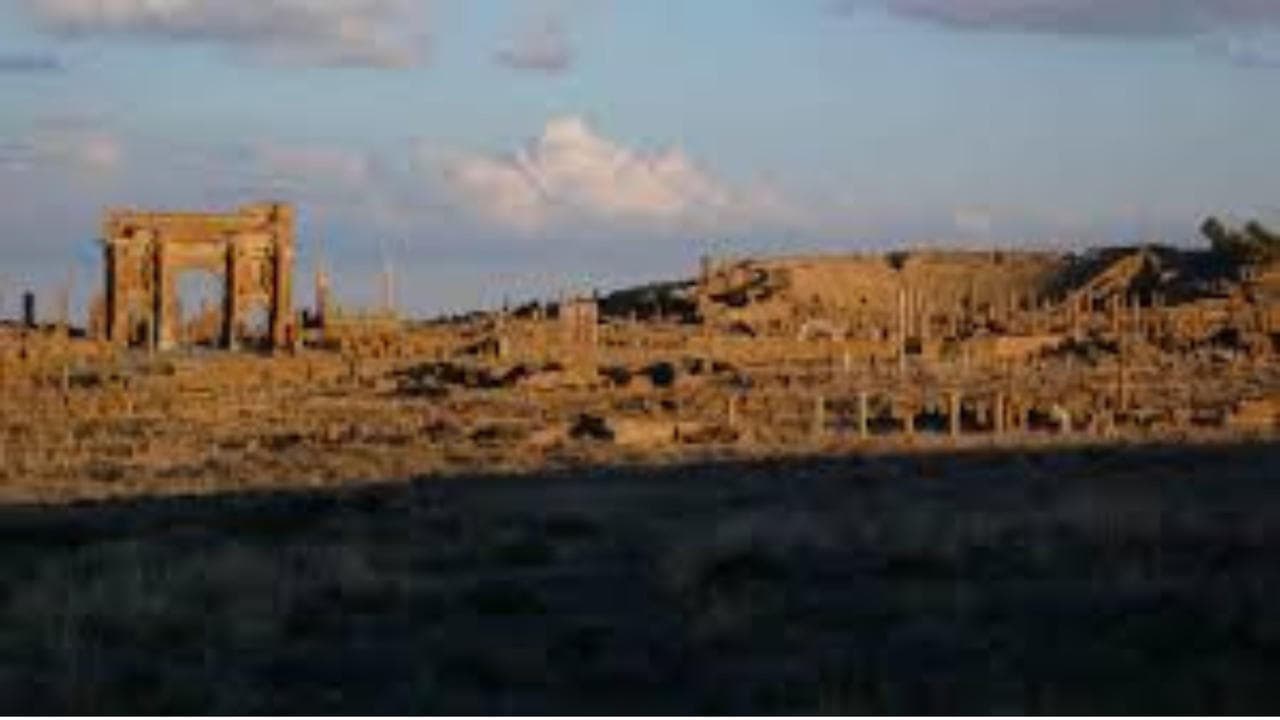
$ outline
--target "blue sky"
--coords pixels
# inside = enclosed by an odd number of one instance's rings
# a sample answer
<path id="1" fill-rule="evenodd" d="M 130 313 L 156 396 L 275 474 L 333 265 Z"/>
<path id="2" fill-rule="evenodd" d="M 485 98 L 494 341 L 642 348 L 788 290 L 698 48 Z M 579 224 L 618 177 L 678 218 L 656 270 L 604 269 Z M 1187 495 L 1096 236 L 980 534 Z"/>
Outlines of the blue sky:
<path id="1" fill-rule="evenodd" d="M 398 268 L 402 303 L 423 312 L 497 302 L 503 298 L 687 274 L 701 252 L 787 252 L 920 245 L 1072 246 L 1151 239 L 1187 243 L 1204 213 L 1280 221 L 1280 42 L 1280 3 L 1261 0 L 368 0 L 0 0 L 0 276 L 12 312 L 18 284 L 50 289 L 73 271 L 79 296 L 90 295 L 98 281 L 92 241 L 104 206 L 226 207 L 267 195 L 293 201 L 302 209 L 304 273 L 321 245 L 351 303 L 366 302 L 384 261 Z"/>

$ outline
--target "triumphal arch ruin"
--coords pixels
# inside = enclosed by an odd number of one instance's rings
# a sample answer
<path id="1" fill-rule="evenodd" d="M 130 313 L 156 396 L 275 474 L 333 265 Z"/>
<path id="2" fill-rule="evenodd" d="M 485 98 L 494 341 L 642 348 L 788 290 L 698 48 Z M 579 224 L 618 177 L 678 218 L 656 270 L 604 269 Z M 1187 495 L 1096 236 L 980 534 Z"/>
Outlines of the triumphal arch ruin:
<path id="1" fill-rule="evenodd" d="M 245 206 L 230 214 L 161 212 L 157 213 L 115 209 L 108 211 L 102 228 L 105 276 L 104 325 L 107 340 L 120 345 L 143 345 L 162 350 L 178 345 L 180 318 L 177 285 L 180 275 L 188 271 L 206 271 L 221 280 L 222 296 L 219 308 L 214 309 L 220 330 L 219 345 L 234 349 L 246 335 L 246 320 L 253 312 L 266 315 L 264 345 L 279 348 L 290 344 L 294 330 L 291 284 L 295 249 L 295 212 L 289 204 L 263 203 Z"/>

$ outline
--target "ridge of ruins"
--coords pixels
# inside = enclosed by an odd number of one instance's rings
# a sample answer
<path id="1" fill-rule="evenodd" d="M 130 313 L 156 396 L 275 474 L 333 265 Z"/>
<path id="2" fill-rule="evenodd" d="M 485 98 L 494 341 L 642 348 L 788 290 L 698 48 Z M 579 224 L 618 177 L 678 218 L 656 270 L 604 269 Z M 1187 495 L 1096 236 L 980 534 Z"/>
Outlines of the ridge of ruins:
<path id="1" fill-rule="evenodd" d="M 446 319 L 414 321 L 396 314 L 389 274 L 379 309 L 356 313 L 335 306 L 327 267 L 317 264 L 313 306 L 298 312 L 294 304 L 296 212 L 288 203 L 259 203 L 226 214 L 107 211 L 102 227 L 103 293 L 92 301 L 84 328 L 73 328 L 64 309 L 57 322 L 40 322 L 28 291 L 21 320 L 0 320 L 0 500 L 41 500 L 354 482 L 482 468 L 524 470 L 583 463 L 662 462 L 701 457 L 1097 442 L 1200 441 L 1272 436 L 1280 424 L 1280 238 L 1256 222 L 1235 230 L 1211 219 L 1200 229 L 1210 243 L 1203 250 L 1154 245 L 1100 248 L 1086 252 L 904 250 L 886 253 L 704 259 L 693 278 Z M 195 313 L 182 306 L 179 280 L 192 271 L 214 278 L 221 296 Z"/>

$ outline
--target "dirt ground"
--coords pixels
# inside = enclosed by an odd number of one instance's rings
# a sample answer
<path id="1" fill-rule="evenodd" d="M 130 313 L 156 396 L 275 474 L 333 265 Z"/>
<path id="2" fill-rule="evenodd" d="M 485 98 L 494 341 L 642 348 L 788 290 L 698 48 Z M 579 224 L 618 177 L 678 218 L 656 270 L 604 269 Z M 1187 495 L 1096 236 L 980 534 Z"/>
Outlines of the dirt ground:
<path id="1" fill-rule="evenodd" d="M 1276 490 L 1280 445 L 1140 446 L 759 460 L 644 468 L 578 468 L 540 476 L 427 478 L 378 486 L 0 509 L 0 711 L 12 713 L 718 713 L 722 712 L 1065 713 L 1273 713 L 1280 709 L 1280 605 L 1280 494 Z"/>

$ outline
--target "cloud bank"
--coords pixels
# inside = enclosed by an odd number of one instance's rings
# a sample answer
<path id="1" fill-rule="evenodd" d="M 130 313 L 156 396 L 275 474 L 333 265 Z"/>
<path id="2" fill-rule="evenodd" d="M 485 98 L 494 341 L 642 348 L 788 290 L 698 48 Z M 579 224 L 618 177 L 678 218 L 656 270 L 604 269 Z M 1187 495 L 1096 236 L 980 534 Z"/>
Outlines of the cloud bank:
<path id="1" fill-rule="evenodd" d="M 171 42 L 198 42 L 250 51 L 273 60 L 322 65 L 379 67 L 403 67 L 420 61 L 422 38 L 413 34 L 423 3 L 404 0 L 25 0 L 28 9 L 44 31 L 65 38 L 104 37 L 129 37 Z"/>
<path id="2" fill-rule="evenodd" d="M 581 117 L 569 116 L 549 120 L 540 136 L 512 155 L 468 155 L 449 164 L 445 171 L 446 185 L 465 205 L 485 219 L 505 226 L 528 230 L 602 221 L 627 225 L 705 228 L 778 221 L 784 214 L 784 202 L 763 189 L 744 191 L 735 189 L 699 168 L 682 150 L 675 148 L 657 151 L 635 150 L 602 136 Z"/>
<path id="3" fill-rule="evenodd" d="M 965 31 L 999 31 L 1124 38 L 1200 39 L 1203 45 L 1241 65 L 1280 66 L 1280 1 L 1274 0 L 834 0 L 831 6 L 839 15 L 870 7 L 879 7 L 899 17 Z"/>
<path id="4" fill-rule="evenodd" d="M 1260 25 L 1280 26 L 1280 4 L 1272 0 L 837 0 L 834 7 L 843 12 L 862 6 L 880 5 L 897 15 L 965 29 L 998 29 L 1073 34 L 1098 34 L 1136 36 L 1180 36 L 1197 35 L 1233 28 L 1255 28 Z"/>
<path id="5" fill-rule="evenodd" d="M 1269 14 L 1280 19 L 1280 13 L 1268 13 L 1261 4 L 1236 0 L 974 0 L 964 2 L 950 0 L 893 0 L 891 6 L 898 13 L 965 27 L 1002 27 L 1025 30 L 1070 33 L 1136 35 L 1183 35 L 1210 31 L 1222 24 L 1242 23 L 1248 20 L 1264 20 Z"/>

